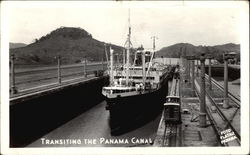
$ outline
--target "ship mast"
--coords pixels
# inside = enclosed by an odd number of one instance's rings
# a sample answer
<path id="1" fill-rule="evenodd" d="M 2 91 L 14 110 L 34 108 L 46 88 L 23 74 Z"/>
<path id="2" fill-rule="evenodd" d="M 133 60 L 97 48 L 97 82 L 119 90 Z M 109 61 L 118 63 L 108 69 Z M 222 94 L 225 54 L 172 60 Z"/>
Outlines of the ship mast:
<path id="1" fill-rule="evenodd" d="M 130 36 L 131 38 L 131 33 L 130 18 L 130 10 L 129 8 L 128 23 L 129 30 L 128 37 L 126 43 L 128 44 L 127 49 L 127 54 L 126 59 L 127 57 L 126 62 L 126 85 L 128 85 L 129 77 L 129 62 L 130 50 L 131 46 L 130 48 L 131 43 Z"/>
<path id="2" fill-rule="evenodd" d="M 110 46 L 110 85 L 113 85 L 113 81 L 114 77 L 113 72 L 113 49 L 111 47 L 111 43 Z"/>
<path id="3" fill-rule="evenodd" d="M 144 53 L 143 48 L 141 45 L 141 49 L 142 61 L 142 69 L 143 83 L 144 88 L 145 87 L 146 79 L 145 65 L 145 51 Z"/>
<path id="4" fill-rule="evenodd" d="M 159 39 L 155 36 L 150 37 L 153 38 L 153 54 L 155 51 L 155 39 Z"/>
<path id="5" fill-rule="evenodd" d="M 151 68 L 152 62 L 155 52 L 155 39 L 158 39 L 157 36 L 152 36 L 151 39 L 153 39 L 153 54 L 151 56 L 150 61 L 148 66 L 148 70 L 147 71 L 146 76 L 148 76 L 150 68 Z"/>

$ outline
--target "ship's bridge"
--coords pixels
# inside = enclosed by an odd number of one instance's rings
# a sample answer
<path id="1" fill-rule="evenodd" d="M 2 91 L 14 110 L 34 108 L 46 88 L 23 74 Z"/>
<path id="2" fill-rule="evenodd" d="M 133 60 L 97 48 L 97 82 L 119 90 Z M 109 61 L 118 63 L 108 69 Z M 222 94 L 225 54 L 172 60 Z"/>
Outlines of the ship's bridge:
<path id="1" fill-rule="evenodd" d="M 112 86 L 110 87 L 103 87 L 103 91 L 109 94 L 118 93 L 122 93 L 134 91 L 136 90 L 136 87 L 132 87 L 120 86 Z"/>

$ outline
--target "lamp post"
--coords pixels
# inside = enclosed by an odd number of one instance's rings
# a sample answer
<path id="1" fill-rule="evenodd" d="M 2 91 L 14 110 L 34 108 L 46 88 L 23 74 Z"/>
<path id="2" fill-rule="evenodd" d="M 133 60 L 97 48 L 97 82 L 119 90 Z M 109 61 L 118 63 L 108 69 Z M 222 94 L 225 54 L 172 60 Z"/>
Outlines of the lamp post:
<path id="1" fill-rule="evenodd" d="M 228 93 L 228 62 L 229 56 L 226 54 L 223 55 L 224 61 L 224 97 L 223 108 L 229 108 L 229 104 Z"/>
<path id="2" fill-rule="evenodd" d="M 205 94 L 205 88 L 206 90 L 205 85 L 205 55 L 203 52 L 200 57 L 201 67 L 201 72 L 200 76 L 201 78 L 200 97 L 200 106 L 199 121 L 199 126 L 202 127 L 206 127 L 206 109 Z"/>
<path id="3" fill-rule="evenodd" d="M 194 78 L 195 74 L 194 71 L 195 73 L 194 69 L 195 71 L 195 61 L 193 60 L 191 60 L 191 69 L 192 67 L 191 76 L 192 74 L 191 78 L 192 84 L 192 89 L 194 93 L 195 89 L 195 76 Z"/>
<path id="4" fill-rule="evenodd" d="M 10 58 L 11 72 L 11 90 L 10 90 L 12 95 L 16 94 L 17 92 L 16 86 L 15 83 L 15 56 L 13 53 Z"/>
<path id="5" fill-rule="evenodd" d="M 211 77 L 212 76 L 211 69 L 211 59 L 213 58 L 209 57 L 209 72 L 208 70 L 209 74 L 209 90 L 212 90 L 212 86 Z"/>
<path id="6" fill-rule="evenodd" d="M 61 84 L 61 56 L 57 56 L 58 68 L 58 83 Z"/>
<path id="7" fill-rule="evenodd" d="M 199 60 L 197 60 L 196 71 L 196 76 L 198 77 L 199 76 L 199 72 L 198 68 L 199 64 Z"/>
<path id="8" fill-rule="evenodd" d="M 188 74 L 188 84 L 190 84 L 190 79 L 191 81 L 190 74 L 190 60 L 189 59 L 187 60 L 188 66 L 188 72 L 187 70 Z"/>

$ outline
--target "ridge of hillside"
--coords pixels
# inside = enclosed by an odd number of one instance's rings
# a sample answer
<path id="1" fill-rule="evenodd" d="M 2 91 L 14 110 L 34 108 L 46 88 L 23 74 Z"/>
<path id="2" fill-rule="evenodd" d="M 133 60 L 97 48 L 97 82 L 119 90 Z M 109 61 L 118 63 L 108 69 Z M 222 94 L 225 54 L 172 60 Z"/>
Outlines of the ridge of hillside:
<path id="1" fill-rule="evenodd" d="M 62 63 L 67 64 L 78 63 L 86 58 L 90 61 L 101 61 L 105 56 L 104 46 L 104 42 L 94 39 L 90 33 L 81 28 L 69 27 L 61 27 L 43 36 L 39 39 L 35 39 L 35 41 L 27 46 L 13 49 L 10 49 L 10 53 L 15 55 L 17 57 L 16 62 L 18 64 L 51 64 L 56 63 L 55 57 L 59 55 L 62 57 Z M 112 48 L 116 51 L 122 51 L 122 47 L 112 44 L 111 43 Z"/>
<path id="2" fill-rule="evenodd" d="M 222 61 L 223 55 L 223 53 L 228 52 L 235 52 L 238 59 L 239 61 L 240 57 L 240 44 L 229 43 L 227 44 L 211 46 L 195 46 L 191 44 L 187 43 L 178 43 L 173 45 L 161 48 L 160 50 L 156 52 L 156 57 L 167 57 L 178 58 L 182 56 L 186 56 L 195 55 L 197 56 L 201 54 L 202 53 L 207 53 L 213 55 L 218 61 Z"/>

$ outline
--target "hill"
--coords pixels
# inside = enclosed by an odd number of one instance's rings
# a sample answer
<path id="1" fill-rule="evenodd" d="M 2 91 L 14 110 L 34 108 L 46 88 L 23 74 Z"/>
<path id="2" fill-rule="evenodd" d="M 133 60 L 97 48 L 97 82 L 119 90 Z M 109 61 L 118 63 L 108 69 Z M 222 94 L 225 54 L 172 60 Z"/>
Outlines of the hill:
<path id="1" fill-rule="evenodd" d="M 237 54 L 238 59 L 240 59 L 240 45 L 231 43 L 227 44 L 212 46 L 195 46 L 191 44 L 187 43 L 180 43 L 165 47 L 156 52 L 156 57 L 167 57 L 178 58 L 182 56 L 193 55 L 199 55 L 204 52 L 204 53 L 208 53 L 215 57 L 218 61 L 222 61 L 222 56 L 224 52 L 236 52 Z"/>
<path id="2" fill-rule="evenodd" d="M 11 49 L 15 48 L 24 47 L 27 45 L 23 43 L 14 43 L 10 42 L 9 45 L 10 50 Z"/>
<path id="3" fill-rule="evenodd" d="M 14 49 L 10 49 L 10 53 L 15 55 L 17 58 L 15 63 L 22 64 L 51 64 L 56 63 L 55 58 L 59 54 L 62 58 L 62 63 L 65 64 L 79 63 L 85 58 L 91 61 L 101 61 L 105 57 L 104 46 L 104 42 L 99 41 L 93 38 L 91 34 L 81 28 L 69 27 L 61 27 L 57 29 L 46 35 L 41 37 L 40 39 L 36 39 L 35 42 L 24 47 L 16 48 Z M 122 47 L 114 45 L 111 45 L 115 51 L 122 51 Z"/>

